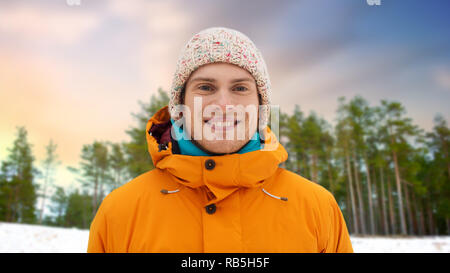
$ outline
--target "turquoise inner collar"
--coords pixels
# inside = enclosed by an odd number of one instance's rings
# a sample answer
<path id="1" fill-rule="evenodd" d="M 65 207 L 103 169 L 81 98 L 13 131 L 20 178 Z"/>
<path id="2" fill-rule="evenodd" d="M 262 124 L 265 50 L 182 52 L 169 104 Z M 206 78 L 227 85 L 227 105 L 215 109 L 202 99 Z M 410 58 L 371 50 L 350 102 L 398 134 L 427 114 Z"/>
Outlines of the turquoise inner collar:
<path id="1" fill-rule="evenodd" d="M 183 155 L 200 156 L 212 156 L 212 155 L 204 151 L 197 146 L 191 141 L 187 137 L 187 136 L 183 130 L 175 124 L 175 120 L 171 119 L 172 125 L 173 130 L 175 131 L 175 135 L 180 149 L 180 153 Z M 258 129 L 248 143 L 237 152 L 239 154 L 243 154 L 249 152 L 256 151 L 261 149 L 260 137 Z"/>

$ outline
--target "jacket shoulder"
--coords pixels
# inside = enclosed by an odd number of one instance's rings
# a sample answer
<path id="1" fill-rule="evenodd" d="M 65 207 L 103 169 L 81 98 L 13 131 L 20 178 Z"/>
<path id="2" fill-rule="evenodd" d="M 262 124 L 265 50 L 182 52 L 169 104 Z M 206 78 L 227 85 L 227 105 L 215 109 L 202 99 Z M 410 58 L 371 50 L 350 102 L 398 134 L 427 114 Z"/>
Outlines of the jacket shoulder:
<path id="1" fill-rule="evenodd" d="M 113 215 L 119 215 L 122 213 L 126 213 L 137 206 L 141 202 L 149 202 L 160 194 L 161 189 L 169 187 L 171 189 L 171 182 L 164 173 L 164 172 L 156 168 L 155 168 L 138 176 L 121 186 L 115 189 L 106 196 L 103 200 L 100 207 L 105 214 L 110 217 Z M 112 211 L 114 213 L 108 213 Z"/>
<path id="2" fill-rule="evenodd" d="M 318 237 L 318 250 L 325 252 L 353 252 L 347 228 L 341 211 L 332 193 L 321 185 L 305 178 L 293 172 L 279 168 L 277 175 L 272 187 L 281 195 L 287 196 L 297 215 L 303 214 L 311 226 L 314 226 Z"/>
<path id="3" fill-rule="evenodd" d="M 288 170 L 281 168 L 279 168 L 277 172 L 275 180 L 272 187 L 276 188 L 278 193 L 285 192 L 290 194 L 294 198 L 302 200 L 306 200 L 312 202 L 316 202 L 329 205 L 329 201 L 335 201 L 334 197 L 331 192 L 326 189 L 325 187 L 302 176 L 298 174 Z"/>

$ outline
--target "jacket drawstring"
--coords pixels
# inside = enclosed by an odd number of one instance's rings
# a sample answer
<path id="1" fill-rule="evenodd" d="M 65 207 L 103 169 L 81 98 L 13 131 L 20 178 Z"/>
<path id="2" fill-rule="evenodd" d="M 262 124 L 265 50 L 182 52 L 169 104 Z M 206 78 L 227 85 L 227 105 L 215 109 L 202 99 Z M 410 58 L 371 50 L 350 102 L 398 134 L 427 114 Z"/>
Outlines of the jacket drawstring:
<path id="1" fill-rule="evenodd" d="M 262 191 L 266 194 L 274 198 L 284 201 L 288 201 L 288 198 L 286 197 L 282 197 L 276 196 L 272 194 L 271 194 L 268 192 L 263 188 L 262 187 Z M 176 193 L 180 191 L 180 189 L 178 189 L 170 191 L 166 189 L 161 189 L 160 193 L 161 192 L 163 194 L 167 194 Z"/>
<path id="2" fill-rule="evenodd" d="M 160 192 L 164 194 L 176 193 L 179 192 L 179 189 L 174 190 L 170 191 L 166 189 L 161 189 L 161 191 Z"/>
<path id="3" fill-rule="evenodd" d="M 282 197 L 276 196 L 272 194 L 271 194 L 268 192 L 263 188 L 262 187 L 262 191 L 268 195 L 274 198 L 284 201 L 288 201 L 288 198 L 286 197 Z"/>

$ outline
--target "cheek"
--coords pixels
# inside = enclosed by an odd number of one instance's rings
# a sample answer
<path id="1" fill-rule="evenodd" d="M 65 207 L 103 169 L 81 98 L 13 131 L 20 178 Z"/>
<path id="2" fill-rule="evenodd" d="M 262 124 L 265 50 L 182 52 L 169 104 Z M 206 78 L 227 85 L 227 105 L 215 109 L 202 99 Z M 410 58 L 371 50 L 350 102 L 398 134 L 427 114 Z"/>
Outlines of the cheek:
<path id="1" fill-rule="evenodd" d="M 205 101 L 203 97 L 199 96 L 195 96 L 189 97 L 187 95 L 186 100 L 186 105 L 189 109 L 190 111 L 190 117 L 189 119 L 188 117 L 186 122 L 188 127 L 192 127 L 197 126 L 203 122 L 203 116 L 205 105 Z"/>
<path id="2" fill-rule="evenodd" d="M 253 108 L 256 113 L 256 115 L 259 111 L 259 107 L 260 103 L 259 102 L 259 98 L 257 94 L 254 96 L 250 96 L 246 98 L 243 99 L 241 103 L 244 106 L 248 109 L 251 108 L 252 110 Z"/>
<path id="3" fill-rule="evenodd" d="M 258 92 L 256 91 L 254 91 L 253 94 L 246 96 L 241 97 L 239 100 L 239 104 L 241 104 L 245 106 L 248 105 L 255 105 L 256 107 L 258 106 L 260 101 Z"/>
<path id="4" fill-rule="evenodd" d="M 185 107 L 189 109 L 191 115 L 191 119 L 194 116 L 195 112 L 193 112 L 197 109 L 195 109 L 195 105 L 196 97 L 199 98 L 197 97 L 199 96 L 194 96 L 191 92 L 187 91 L 184 98 L 184 103 Z"/>

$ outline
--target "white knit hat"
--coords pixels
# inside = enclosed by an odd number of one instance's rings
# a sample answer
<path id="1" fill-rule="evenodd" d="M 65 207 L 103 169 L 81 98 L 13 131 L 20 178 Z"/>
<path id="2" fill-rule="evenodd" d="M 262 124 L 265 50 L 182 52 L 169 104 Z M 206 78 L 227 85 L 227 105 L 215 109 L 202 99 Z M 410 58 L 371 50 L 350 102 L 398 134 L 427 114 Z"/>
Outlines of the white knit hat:
<path id="1" fill-rule="evenodd" d="M 270 113 L 270 104 L 271 86 L 266 64 L 260 52 L 249 38 L 242 33 L 236 30 L 223 27 L 211 27 L 203 30 L 193 36 L 182 50 L 179 56 L 170 92 L 169 110 L 172 118 L 176 121 L 179 117 L 175 106 L 182 103 L 182 91 L 185 84 L 191 73 L 201 66 L 206 64 L 218 62 L 224 62 L 236 65 L 249 71 L 255 79 L 258 90 L 261 97 L 261 104 L 266 106 L 260 113 L 259 121 L 261 125 L 260 129 L 264 128 L 267 124 Z"/>

